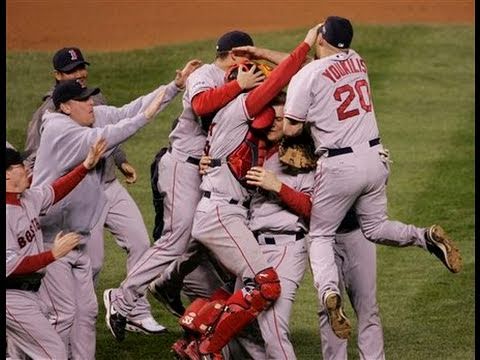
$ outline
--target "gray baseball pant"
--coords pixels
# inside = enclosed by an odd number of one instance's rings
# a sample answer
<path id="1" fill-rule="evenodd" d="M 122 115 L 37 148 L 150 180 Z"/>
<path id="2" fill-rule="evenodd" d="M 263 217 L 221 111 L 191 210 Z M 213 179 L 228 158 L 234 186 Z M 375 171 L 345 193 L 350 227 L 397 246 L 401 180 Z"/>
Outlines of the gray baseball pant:
<path id="1" fill-rule="evenodd" d="M 366 143 L 352 147 L 354 152 L 332 157 L 321 157 L 318 162 L 315 177 L 314 194 L 312 200 L 312 212 L 310 224 L 310 234 L 312 241 L 309 252 L 315 287 L 317 288 L 319 301 L 322 301 L 324 293 L 329 289 L 339 293 L 337 268 L 335 264 L 333 245 L 336 230 L 349 209 L 355 204 L 355 208 L 362 231 L 367 239 L 376 243 L 401 247 L 406 246 L 418 246 L 426 249 L 424 234 L 426 229 L 388 220 L 387 209 L 386 183 L 389 175 L 388 163 L 379 153 L 383 149 L 381 145 L 371 147 Z"/>
<path id="2" fill-rule="evenodd" d="M 360 229 L 353 231 L 336 235 L 334 247 L 335 253 L 335 261 L 339 270 L 340 288 L 345 288 L 357 318 L 357 342 L 360 360 L 385 360 L 383 334 L 376 294 L 376 245 L 366 239 Z M 320 303 L 319 318 L 323 360 L 338 360 L 347 359 L 347 340 L 341 339 L 334 334 L 328 320 L 328 316 Z"/>
<path id="3" fill-rule="evenodd" d="M 73 359 L 89 360 L 95 358 L 96 334 L 96 320 L 98 312 L 97 298 L 94 289 L 90 260 L 84 249 L 84 245 L 79 245 L 76 249 L 72 250 L 65 256 L 48 265 L 46 274 L 39 290 L 39 296 L 45 303 L 53 309 L 52 318 L 54 328 L 59 334 L 68 350 L 70 345 Z M 46 242 L 45 249 L 53 245 Z"/>
<path id="4" fill-rule="evenodd" d="M 60 360 L 67 359 L 67 353 L 66 348 L 59 335 L 52 326 L 47 318 L 48 312 L 46 304 L 41 301 L 36 292 L 8 289 L 6 292 L 6 333 L 8 340 L 9 355 L 14 359 L 24 358 L 26 353 L 31 359 L 43 359 Z"/>
<path id="5" fill-rule="evenodd" d="M 108 201 L 101 219 L 92 231 L 92 239 L 87 244 L 87 252 L 91 258 L 94 283 L 96 284 L 104 263 L 104 227 L 108 229 L 115 238 L 116 244 L 126 251 L 127 255 L 127 272 L 130 271 L 139 260 L 143 254 L 150 246 L 150 241 L 142 215 L 137 205 L 126 189 L 120 183 L 116 178 L 114 181 L 105 184 L 105 194 Z M 129 315 L 129 319 L 135 321 L 139 321 L 151 315 L 150 305 L 144 295 L 137 302 L 135 307 Z"/>

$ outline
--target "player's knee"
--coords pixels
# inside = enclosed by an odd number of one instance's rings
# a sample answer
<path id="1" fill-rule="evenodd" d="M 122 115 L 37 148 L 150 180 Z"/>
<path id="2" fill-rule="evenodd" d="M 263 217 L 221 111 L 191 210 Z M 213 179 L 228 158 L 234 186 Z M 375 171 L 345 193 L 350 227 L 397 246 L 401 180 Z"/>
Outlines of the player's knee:
<path id="1" fill-rule="evenodd" d="M 281 293 L 281 287 L 279 278 L 277 273 L 274 268 L 270 267 L 256 274 L 254 279 L 260 293 L 263 298 L 269 302 L 273 302 L 278 299 Z"/>

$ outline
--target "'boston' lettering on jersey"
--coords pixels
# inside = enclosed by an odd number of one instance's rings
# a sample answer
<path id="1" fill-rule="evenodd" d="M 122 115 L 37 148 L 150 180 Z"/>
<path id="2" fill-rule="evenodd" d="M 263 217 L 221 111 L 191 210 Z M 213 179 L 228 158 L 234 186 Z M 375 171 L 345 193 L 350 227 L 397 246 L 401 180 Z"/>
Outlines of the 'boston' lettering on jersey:
<path id="1" fill-rule="evenodd" d="M 366 73 L 367 71 L 366 65 L 363 59 L 358 58 L 354 59 L 348 59 L 337 62 L 329 66 L 322 74 L 334 82 L 338 81 L 342 77 L 354 73 L 362 72 Z"/>
<path id="2" fill-rule="evenodd" d="M 21 236 L 17 238 L 18 243 L 20 247 L 21 248 L 22 248 L 27 245 L 25 244 L 32 242 L 36 237 L 36 233 L 40 230 L 40 226 L 39 222 L 37 218 L 35 218 L 31 220 L 29 229 L 25 231 L 25 232 L 24 236 Z"/>

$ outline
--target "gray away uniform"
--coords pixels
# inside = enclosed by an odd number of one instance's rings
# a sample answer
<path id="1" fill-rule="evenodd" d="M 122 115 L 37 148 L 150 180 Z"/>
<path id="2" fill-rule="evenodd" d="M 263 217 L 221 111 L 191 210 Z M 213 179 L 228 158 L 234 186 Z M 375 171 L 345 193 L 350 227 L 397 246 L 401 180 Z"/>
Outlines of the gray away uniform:
<path id="1" fill-rule="evenodd" d="M 35 289 L 21 290 L 9 286 L 8 278 L 26 256 L 36 255 L 44 251 L 43 237 L 38 219 L 39 214 L 48 210 L 54 199 L 53 189 L 49 186 L 39 188 L 33 188 L 25 190 L 19 199 L 20 205 L 6 203 L 6 275 L 7 279 L 6 292 L 6 334 L 8 338 L 10 357 L 17 359 L 24 358 L 24 353 L 33 359 L 53 359 L 57 360 L 67 359 L 67 351 L 60 337 L 48 320 L 48 307 L 40 298 Z M 43 277 L 46 271 L 45 267 L 30 276 Z"/>
<path id="2" fill-rule="evenodd" d="M 126 155 L 118 145 L 113 151 L 111 156 L 105 157 L 104 161 L 102 178 L 107 199 L 107 205 L 91 235 L 94 240 L 87 243 L 86 251 L 90 257 L 95 286 L 97 284 L 99 275 L 104 262 L 104 226 L 114 235 L 118 245 L 127 252 L 127 273 L 151 244 L 142 215 L 135 202 L 128 192 L 119 182 L 115 174 L 115 166 L 120 167 L 122 163 L 127 162 Z M 25 150 L 29 155 L 25 162 L 27 167 L 33 168 L 38 147 L 40 143 L 41 130 L 43 122 L 43 114 L 47 111 L 53 112 L 55 110 L 52 98 L 53 88 L 43 96 L 43 103 L 35 112 L 28 126 Z M 145 296 L 138 301 L 130 317 L 131 320 L 138 321 L 151 315 L 150 306 Z M 95 106 L 108 104 L 102 93 L 92 96 Z"/>
<path id="3" fill-rule="evenodd" d="M 318 291 L 318 297 L 321 302 L 326 291 L 330 290 L 339 293 L 339 282 L 333 247 L 335 232 L 348 210 L 354 206 L 363 233 L 367 239 L 376 243 L 399 246 L 418 246 L 426 249 L 424 234 L 426 229 L 388 220 L 387 210 L 386 184 L 389 174 L 388 160 L 383 154 L 383 148 L 378 139 L 379 134 L 373 108 L 369 82 L 365 61 L 352 49 L 310 62 L 292 78 L 288 90 L 284 116 L 296 120 L 306 122 L 310 125 L 317 153 L 320 157 L 317 163 L 310 228 L 311 244 L 309 252 L 315 287 Z M 335 149 L 351 147 L 351 152 L 336 154 Z M 339 72 L 337 66 L 346 66 L 350 71 Z M 363 256 L 361 252 L 351 257 Z"/>
<path id="4" fill-rule="evenodd" d="M 265 344 L 266 359 L 276 359 L 295 360 L 296 356 L 290 339 L 289 322 L 296 292 L 304 275 L 308 260 L 306 239 L 307 227 L 305 220 L 291 212 L 276 195 L 262 191 L 257 191 L 253 196 L 251 201 L 249 226 L 255 235 L 265 258 L 275 269 L 279 276 L 282 290 L 280 296 L 269 309 L 259 314 L 258 321 Z M 310 194 L 313 188 L 314 176 L 313 172 L 303 174 L 293 175 L 286 173 L 278 158 L 278 151 L 265 160 L 264 168 L 273 172 L 282 183 L 297 191 Z"/>
<path id="5" fill-rule="evenodd" d="M 50 265 L 40 289 L 41 298 L 53 305 L 56 311 L 54 323 L 66 345 L 70 342 L 73 359 L 93 359 L 95 354 L 95 324 L 98 308 L 93 284 L 91 263 L 85 248 L 88 241 L 92 241 L 91 234 L 107 205 L 107 199 L 103 188 L 102 167 L 99 166 L 87 176 L 68 196 L 51 208 L 47 215 L 41 218 L 41 223 L 47 248 L 59 231 L 74 231 L 83 235 L 80 245 L 66 256 Z M 163 86 L 150 93 L 120 108 L 109 106 L 94 106 L 95 127 L 83 127 L 64 114 L 58 113 L 46 113 L 42 134 L 33 173 L 33 186 L 48 183 L 64 174 L 77 163 L 86 157 L 90 147 L 98 137 L 105 137 L 109 151 L 132 135 L 149 122 L 142 113 Z M 166 93 L 159 112 L 171 101 L 178 91 L 173 82 L 166 86 Z"/>

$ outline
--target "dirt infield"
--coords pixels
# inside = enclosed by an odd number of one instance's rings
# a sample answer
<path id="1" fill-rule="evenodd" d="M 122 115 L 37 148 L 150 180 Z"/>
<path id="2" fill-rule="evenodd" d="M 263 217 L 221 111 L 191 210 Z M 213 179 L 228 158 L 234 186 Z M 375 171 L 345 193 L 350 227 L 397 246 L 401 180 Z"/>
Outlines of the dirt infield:
<path id="1" fill-rule="evenodd" d="M 216 37 L 223 32 L 236 28 L 251 32 L 256 32 L 305 27 L 315 24 L 327 15 L 340 15 L 350 18 L 353 23 L 474 23 L 474 0 L 444 1 L 440 0 L 340 1 L 212 1 L 145 1 L 122 0 L 110 1 L 90 1 L 77 2 L 62 0 L 7 0 L 6 35 L 7 50 L 44 50 L 51 51 L 64 46 L 75 45 L 86 50 L 124 50 L 149 47 L 161 44 L 189 41 Z"/>

